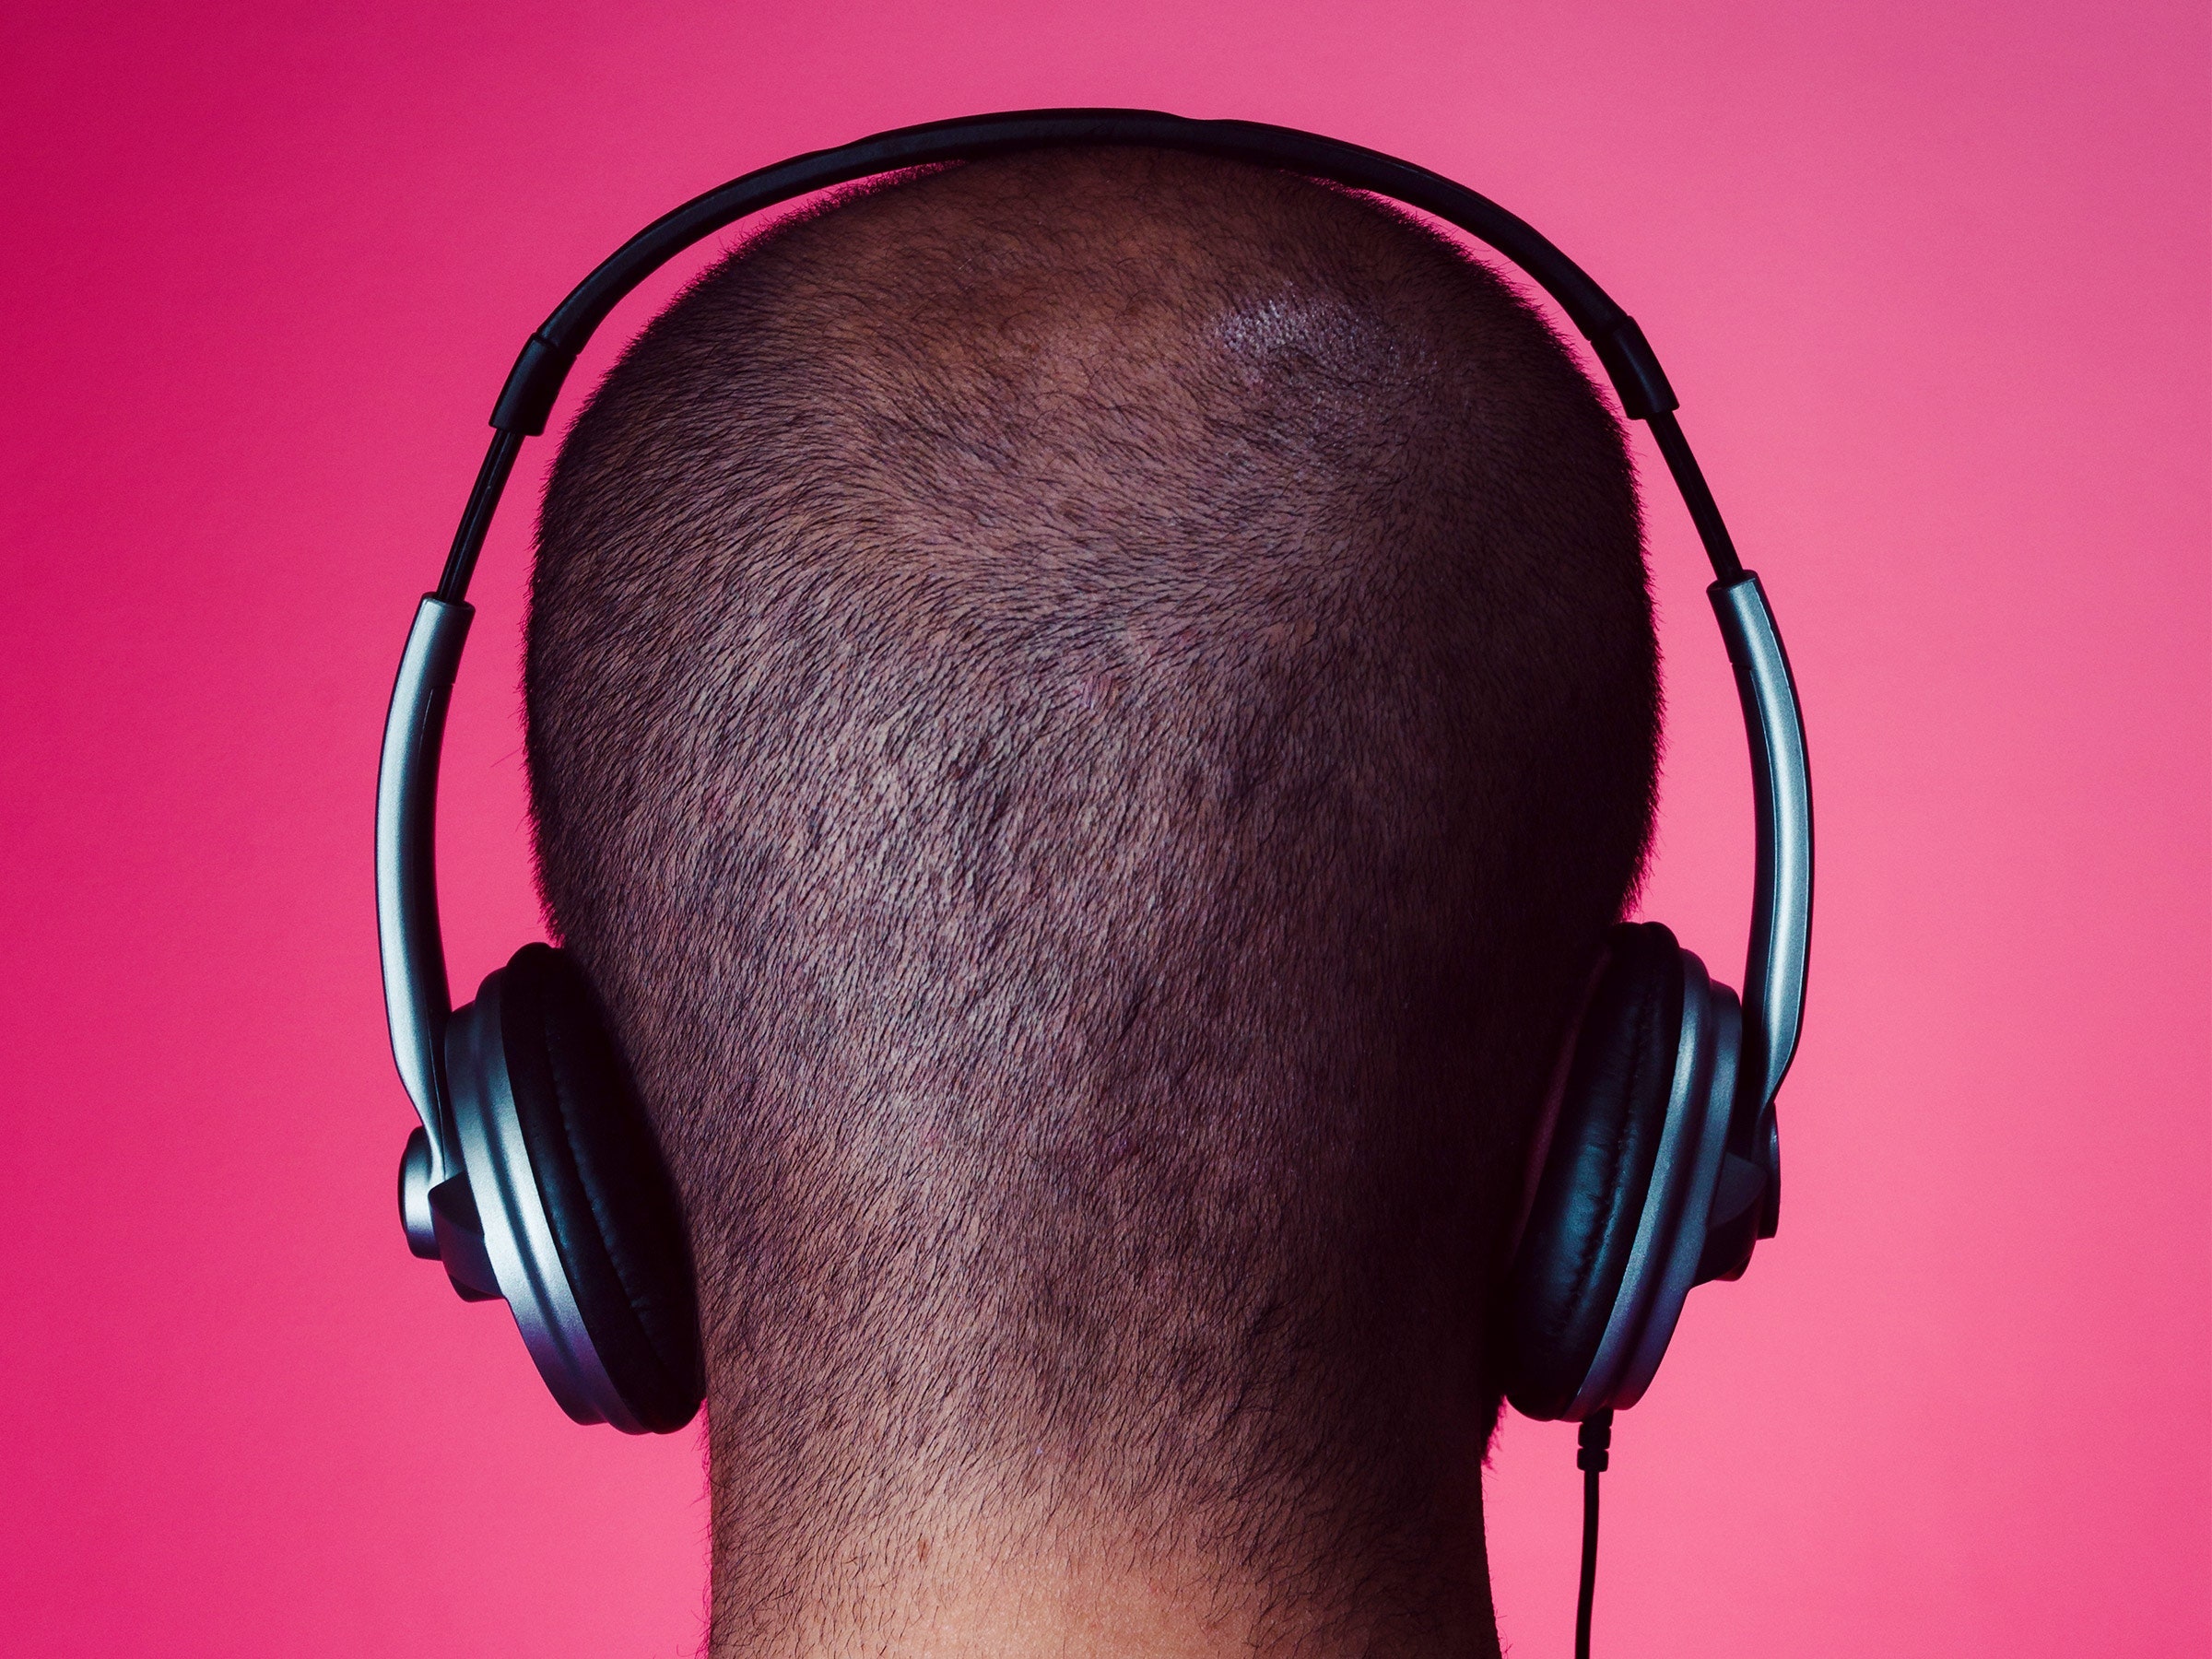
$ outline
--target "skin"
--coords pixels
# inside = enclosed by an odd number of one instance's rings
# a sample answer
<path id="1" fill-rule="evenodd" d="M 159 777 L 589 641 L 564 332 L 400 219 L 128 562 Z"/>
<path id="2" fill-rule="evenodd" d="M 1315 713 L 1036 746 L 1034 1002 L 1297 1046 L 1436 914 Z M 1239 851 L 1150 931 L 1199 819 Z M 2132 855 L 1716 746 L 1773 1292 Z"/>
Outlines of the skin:
<path id="1" fill-rule="evenodd" d="M 605 1001 L 686 1207 L 708 1360 L 714 1655 L 1496 1654 L 1480 1469 L 1500 1399 L 1488 1323 L 1546 1135 L 1560 1051 L 1604 934 L 1634 884 L 1649 819 L 1656 673 L 1632 488 L 1613 419 L 1539 322 L 1460 254 L 1359 200 L 1282 175 L 1141 153 L 1064 154 L 973 165 L 859 197 L 751 246 L 647 332 L 571 431 L 547 496 L 527 666 L 533 795 L 549 915 Z"/>
<path id="2" fill-rule="evenodd" d="M 1166 1554 L 1112 1513 L 1048 1514 L 998 1503 L 942 1505 L 900 1515 L 851 1550 L 852 1576 L 866 1584 L 865 1595 L 808 1596 L 809 1616 L 772 1635 L 764 1634 L 735 1506 L 720 1500 L 735 1482 L 717 1483 L 712 1659 L 847 1659 L 859 1653 L 911 1659 L 1245 1659 L 1260 1653 L 1332 1659 L 1407 1650 L 1440 1659 L 1494 1659 L 1501 1653 L 1488 1570 L 1481 1476 L 1488 1440 L 1470 1423 L 1439 1483 L 1439 1523 L 1358 1611 L 1326 1614 L 1283 1594 L 1268 1578 L 1198 1551 Z M 1532 1198 L 1560 1102 L 1583 1010 L 1579 1006 L 1552 1068 L 1522 1185 Z M 724 1472 L 744 1463 L 736 1449 L 717 1446 L 712 1462 Z"/>
<path id="3" fill-rule="evenodd" d="M 865 1618 L 821 1632 L 791 1652 L 814 1656 L 863 1653 L 895 1653 L 925 1659 L 1213 1659 L 1260 1653 L 1353 1653 L 1399 1645 L 1390 1628 L 1393 1609 L 1380 1606 L 1363 1619 L 1318 1621 L 1284 1613 L 1266 1583 L 1225 1579 L 1223 1564 L 1201 1559 L 1131 1562 L 1097 1533 L 1043 1557 L 1010 1554 L 990 1521 L 914 1535 L 912 1571 L 871 1594 Z M 1427 1584 L 1419 1624 L 1443 1635 L 1422 1642 L 1423 1652 L 1485 1656 L 1499 1653 L 1481 1552 L 1478 1478 L 1470 1478 L 1466 1491 L 1476 1512 L 1463 1542 L 1474 1553 L 1420 1564 Z M 758 1651 L 735 1643 L 717 1646 L 718 1654 Z"/>

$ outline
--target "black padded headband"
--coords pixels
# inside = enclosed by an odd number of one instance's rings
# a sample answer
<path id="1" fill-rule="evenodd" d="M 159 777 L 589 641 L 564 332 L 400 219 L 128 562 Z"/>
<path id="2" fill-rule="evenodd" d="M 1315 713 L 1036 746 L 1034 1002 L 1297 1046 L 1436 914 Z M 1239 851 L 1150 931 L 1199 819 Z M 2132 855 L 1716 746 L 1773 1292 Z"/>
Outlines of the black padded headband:
<path id="1" fill-rule="evenodd" d="M 1140 110 L 1062 110 L 999 113 L 897 129 L 831 149 L 812 152 L 742 176 L 669 212 L 633 237 L 580 283 L 527 341 L 498 399 L 489 423 L 498 429 L 443 571 L 436 596 L 450 602 L 464 598 L 475 560 L 523 437 L 539 435 L 577 355 L 616 305 L 668 260 L 745 216 L 816 191 L 904 169 L 1053 147 L 1122 145 L 1168 148 L 1276 167 L 1363 190 L 1426 211 L 1477 237 L 1531 276 L 1557 301 L 1594 348 L 1629 417 L 1647 422 L 1687 503 L 1717 578 L 1732 581 L 1743 569 L 1694 457 L 1671 416 L 1678 402 L 1639 325 L 1586 273 L 1524 221 L 1471 189 L 1380 152 L 1293 129 L 1233 120 L 1201 121 Z"/>

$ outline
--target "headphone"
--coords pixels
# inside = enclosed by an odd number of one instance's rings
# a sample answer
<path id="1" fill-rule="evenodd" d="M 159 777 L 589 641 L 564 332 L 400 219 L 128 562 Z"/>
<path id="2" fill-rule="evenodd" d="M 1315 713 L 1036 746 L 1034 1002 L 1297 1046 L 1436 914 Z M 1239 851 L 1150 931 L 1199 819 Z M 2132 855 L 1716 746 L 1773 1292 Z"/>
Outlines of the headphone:
<path id="1" fill-rule="evenodd" d="M 1269 166 L 1334 182 L 1423 210 L 1477 237 L 1547 289 L 1593 347 L 1629 418 L 1646 422 L 1687 504 L 1717 578 L 1708 589 L 1738 686 L 1752 759 L 1757 843 L 1753 913 L 1742 1001 L 1655 922 L 1614 929 L 1576 1036 L 1548 1147 L 1505 1290 L 1507 1397 L 1528 1417 L 1583 1420 L 1585 1440 L 1645 1393 L 1695 1284 L 1739 1276 L 1779 1217 L 1779 1151 L 1774 1102 L 1800 1032 L 1811 916 L 1813 823 L 1806 748 L 1794 680 L 1764 591 L 1740 560 L 1672 411 L 1679 406 L 1641 329 L 1577 266 L 1524 222 L 1462 185 L 1378 152 L 1288 128 L 1131 111 L 1074 110 L 997 114 L 900 129 L 754 171 L 682 206 L 635 235 L 578 286 L 525 344 L 492 412 L 493 438 L 437 588 L 420 602 L 397 674 L 381 753 L 376 830 L 377 917 L 394 1057 L 419 1118 L 399 1168 L 399 1206 L 409 1249 L 441 1265 L 464 1300 L 505 1300 L 543 1379 L 570 1418 L 636 1433 L 679 1430 L 696 1414 L 705 1389 L 694 1287 L 680 1208 L 601 1006 L 574 960 L 542 943 L 525 946 L 460 1009 L 451 1006 L 433 874 L 436 782 L 445 714 L 472 612 L 464 597 L 477 557 L 524 438 L 539 434 L 576 356 L 614 305 L 670 258 L 747 215 L 819 189 L 898 171 L 1053 146 L 1146 145 Z"/>

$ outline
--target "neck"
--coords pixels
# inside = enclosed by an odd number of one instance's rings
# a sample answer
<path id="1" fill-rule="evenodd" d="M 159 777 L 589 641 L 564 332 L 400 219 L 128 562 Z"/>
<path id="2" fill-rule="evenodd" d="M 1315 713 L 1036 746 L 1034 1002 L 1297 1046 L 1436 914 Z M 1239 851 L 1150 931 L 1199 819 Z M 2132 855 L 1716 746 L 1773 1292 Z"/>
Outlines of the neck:
<path id="1" fill-rule="evenodd" d="M 1006 1516 L 934 1504 L 899 1508 L 897 1524 L 873 1526 L 776 1569 L 743 1543 L 763 1535 L 757 1524 L 733 1530 L 718 1490 L 712 1659 L 1495 1659 L 1500 1653 L 1489 1592 L 1477 1483 L 1457 1520 L 1423 1538 L 1394 1538 L 1375 1567 L 1324 1597 L 1311 1587 L 1344 1579 L 1338 1559 L 1266 1573 L 1187 1550 L 1161 1559 L 1127 1529 L 1012 1524 Z"/>

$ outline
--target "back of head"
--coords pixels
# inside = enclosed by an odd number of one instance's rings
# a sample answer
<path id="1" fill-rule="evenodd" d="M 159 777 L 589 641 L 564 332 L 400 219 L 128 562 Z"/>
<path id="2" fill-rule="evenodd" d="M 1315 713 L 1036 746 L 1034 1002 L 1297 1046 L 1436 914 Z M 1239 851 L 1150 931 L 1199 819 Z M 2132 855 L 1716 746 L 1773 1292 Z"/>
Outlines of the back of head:
<path id="1" fill-rule="evenodd" d="M 1587 974 L 1634 881 L 1648 823 L 1656 726 L 1654 655 L 1632 485 L 1616 424 L 1542 322 L 1479 265 L 1411 221 L 1335 188 L 1255 168 L 1130 150 L 1035 153 L 909 177 L 778 226 L 699 280 L 629 351 L 569 434 L 547 496 L 528 638 L 529 758 L 549 917 L 605 997 L 686 1205 L 709 1358 L 721 1618 L 777 1629 L 844 1564 L 895 1578 L 940 1525 L 1012 1553 L 1083 1546 L 1218 1572 L 1227 1594 L 1341 1614 L 1455 1531 L 1499 1403 L 1483 1324 L 1509 1250 L 1548 1074 Z"/>

